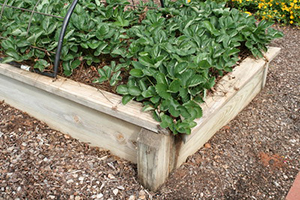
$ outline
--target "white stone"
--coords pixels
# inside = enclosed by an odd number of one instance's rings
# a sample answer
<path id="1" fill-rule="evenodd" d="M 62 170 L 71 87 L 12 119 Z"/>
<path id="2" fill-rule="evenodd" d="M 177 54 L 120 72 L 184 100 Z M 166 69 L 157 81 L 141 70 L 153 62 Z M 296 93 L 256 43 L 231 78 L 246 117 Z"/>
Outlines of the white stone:
<path id="1" fill-rule="evenodd" d="M 121 190 L 125 190 L 126 189 L 122 186 L 118 186 L 117 188 Z"/>
<path id="2" fill-rule="evenodd" d="M 128 200 L 135 200 L 135 196 L 133 195 L 131 195 Z"/>
<path id="3" fill-rule="evenodd" d="M 108 174 L 108 178 L 111 179 L 115 179 L 115 176 L 111 174 Z"/>
<path id="4" fill-rule="evenodd" d="M 116 197 L 119 191 L 118 189 L 114 189 L 113 192 Z"/>

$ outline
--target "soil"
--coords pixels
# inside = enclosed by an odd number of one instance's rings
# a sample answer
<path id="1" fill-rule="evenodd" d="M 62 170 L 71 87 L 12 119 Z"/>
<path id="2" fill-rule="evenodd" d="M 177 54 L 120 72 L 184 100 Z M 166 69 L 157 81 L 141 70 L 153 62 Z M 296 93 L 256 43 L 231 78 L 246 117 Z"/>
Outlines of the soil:
<path id="1" fill-rule="evenodd" d="M 106 150 L 88 146 L 88 145 L 50 128 L 45 124 L 23 112 L 14 108 L 3 102 L 0 105 L 0 199 L 131 199 L 265 199 L 284 199 L 300 167 L 300 118 L 299 114 L 300 102 L 300 51 L 300 30 L 292 27 L 275 27 L 284 31 L 285 37 L 274 41 L 271 46 L 282 47 L 280 55 L 271 63 L 266 86 L 258 96 L 232 121 L 215 134 L 213 138 L 202 148 L 188 159 L 182 166 L 173 172 L 167 182 L 155 193 L 145 189 L 136 180 L 136 165 L 113 156 Z"/>

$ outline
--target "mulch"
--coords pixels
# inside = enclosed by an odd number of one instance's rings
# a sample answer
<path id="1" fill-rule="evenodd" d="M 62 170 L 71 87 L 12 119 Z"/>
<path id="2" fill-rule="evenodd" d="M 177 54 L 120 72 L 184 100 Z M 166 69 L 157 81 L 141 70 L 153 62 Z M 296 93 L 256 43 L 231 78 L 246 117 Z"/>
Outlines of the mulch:
<path id="1" fill-rule="evenodd" d="M 202 148 L 188 159 L 182 166 L 173 172 L 167 182 L 155 193 L 147 190 L 136 181 L 136 165 L 111 155 L 108 151 L 94 147 L 88 145 L 50 128 L 44 123 L 19 110 L 15 109 L 4 102 L 0 102 L 0 199 L 114 199 L 239 199 L 285 199 L 288 192 L 300 168 L 300 119 L 299 115 L 300 101 L 300 30 L 292 27 L 275 27 L 284 31 L 285 37 L 274 41 L 271 46 L 282 47 L 280 55 L 271 63 L 266 85 L 259 95 L 232 121 L 215 134 L 213 138 Z"/>

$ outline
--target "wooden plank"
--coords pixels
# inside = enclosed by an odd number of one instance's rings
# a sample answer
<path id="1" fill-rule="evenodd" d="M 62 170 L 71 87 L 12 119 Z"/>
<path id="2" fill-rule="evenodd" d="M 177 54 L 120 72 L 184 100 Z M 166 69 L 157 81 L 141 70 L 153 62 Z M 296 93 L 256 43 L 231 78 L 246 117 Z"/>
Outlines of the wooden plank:
<path id="1" fill-rule="evenodd" d="M 62 97 L 54 95 L 41 89 L 35 87 L 13 79 L 6 76 L 0 75 L 0 100 L 4 100 L 9 104 L 28 113 L 33 116 L 47 123 L 51 127 L 69 135 L 82 141 L 90 143 L 91 145 L 101 147 L 110 150 L 112 154 L 136 163 L 136 142 L 140 127 L 119 119 L 83 105 Z"/>
<path id="2" fill-rule="evenodd" d="M 262 88 L 264 88 L 267 80 L 267 76 L 269 65 L 269 61 L 265 66 L 263 77 L 262 86 Z"/>
<path id="3" fill-rule="evenodd" d="M 147 188 L 153 191 L 157 190 L 165 181 L 168 177 L 170 172 L 174 169 L 175 146 L 175 140 L 173 135 L 169 134 L 159 134 L 143 129 L 142 129 L 138 137 L 137 143 L 138 149 L 137 156 L 138 178 L 140 183 L 141 183 Z"/>
<path id="4" fill-rule="evenodd" d="M 253 98 L 257 95 L 264 85 L 268 63 L 263 59 L 256 60 L 248 58 L 231 73 L 221 79 L 216 88 L 217 92 L 207 98 L 206 103 L 202 105 L 203 111 L 203 117 L 196 120 L 197 126 L 192 130 L 192 134 L 184 137 L 184 142 L 181 146 L 177 163 L 177 168 L 185 161 L 188 156 L 193 154 L 221 128 L 234 118 L 244 107 L 250 103 Z M 278 48 L 269 48 L 271 49 L 265 54 L 270 62 L 279 53 L 280 49 Z"/>
<path id="5" fill-rule="evenodd" d="M 150 130 L 157 132 L 159 131 L 158 127 L 159 123 L 153 119 L 151 114 L 148 112 L 142 112 L 142 104 L 138 102 L 132 101 L 127 104 L 128 105 L 123 105 L 121 102 L 122 97 L 102 90 L 97 89 L 88 85 L 82 84 L 62 77 L 58 77 L 55 81 L 51 78 L 16 68 L 9 65 L 0 63 L 0 74 L 4 75 L 24 83 L 65 98 L 80 104 L 123 120 Z"/>

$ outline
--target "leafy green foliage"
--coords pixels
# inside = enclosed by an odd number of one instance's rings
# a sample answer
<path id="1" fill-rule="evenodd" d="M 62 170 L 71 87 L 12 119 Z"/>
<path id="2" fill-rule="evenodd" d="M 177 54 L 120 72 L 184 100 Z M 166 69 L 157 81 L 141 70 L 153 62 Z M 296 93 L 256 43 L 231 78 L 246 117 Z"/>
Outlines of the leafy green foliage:
<path id="1" fill-rule="evenodd" d="M 161 122 L 161 127 L 170 129 L 174 134 L 181 133 L 189 134 L 195 125 L 194 120 L 202 116 L 202 111 L 199 103 L 203 102 L 207 90 L 214 86 L 216 77 L 213 74 L 221 74 L 232 70 L 232 67 L 238 59 L 239 47 L 244 45 L 257 57 L 262 57 L 262 51 L 266 51 L 266 44 L 270 42 L 272 38 L 281 37 L 280 33 L 269 28 L 271 24 L 263 21 L 257 25 L 255 24 L 256 20 L 252 17 L 235 9 L 224 8 L 224 4 L 218 4 L 214 2 L 196 3 L 192 3 L 186 4 L 182 1 L 170 2 L 168 7 L 159 12 L 152 10 L 148 11 L 145 18 L 142 23 L 134 26 L 127 32 L 130 38 L 137 38 L 129 46 L 129 54 L 137 57 L 137 61 L 132 61 L 131 78 L 126 85 L 119 86 L 117 92 L 124 95 L 127 100 L 130 97 L 138 101 L 142 101 L 145 105 L 144 110 L 154 110 L 154 118 Z M 167 19 L 163 15 L 171 16 Z M 133 89 L 136 92 L 128 92 Z"/>
<path id="2" fill-rule="evenodd" d="M 238 61 L 239 48 L 248 48 L 255 57 L 262 57 L 262 51 L 266 51 L 266 46 L 272 39 L 283 36 L 282 34 L 270 28 L 271 24 L 262 20 L 257 26 L 253 17 L 234 9 L 225 8 L 224 4 L 208 1 L 204 3 L 191 1 L 188 5 L 184 0 L 166 2 L 166 7 L 157 9 L 145 9 L 141 6 L 134 9 L 125 8 L 129 2 L 121 0 L 109 0 L 104 4 L 97 1 L 85 0 L 76 7 L 64 40 L 61 59 L 65 75 L 70 75 L 83 61 L 88 65 L 100 63 L 106 63 L 97 70 L 100 76 L 95 82 L 99 83 L 108 82 L 111 86 L 116 87 L 116 92 L 123 95 L 122 103 L 125 104 L 132 100 L 141 101 L 144 105 L 143 111 L 152 111 L 154 119 L 160 122 L 161 128 L 168 128 L 175 134 L 182 133 L 189 134 L 196 124 L 194 120 L 202 116 L 202 110 L 198 103 L 203 102 L 207 91 L 214 86 L 216 77 L 232 70 L 232 66 Z M 26 30 L 30 16 L 22 12 L 17 13 L 6 8 L 0 26 L 0 31 L 5 38 L 1 43 L 2 50 L 7 54 L 5 61 L 37 60 L 35 68 L 43 70 L 53 61 L 53 56 L 48 53 L 56 49 L 61 20 L 38 15 L 34 15 L 28 36 Z M 40 12 L 48 12 L 61 16 L 65 16 L 65 11 L 70 2 L 56 0 L 46 0 L 36 9 Z M 10 5 L 32 8 L 35 1 L 14 0 L 10 1 Z M 120 84 L 122 71 L 129 75 L 126 83 Z M 47 49 L 46 53 L 32 46 Z"/>

